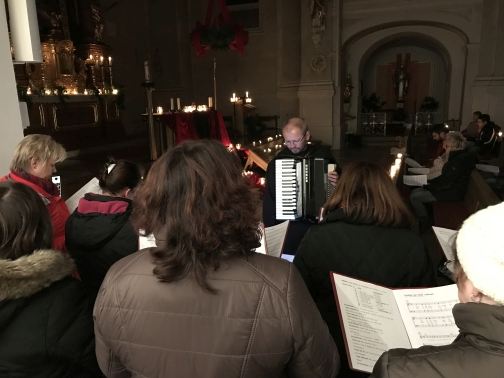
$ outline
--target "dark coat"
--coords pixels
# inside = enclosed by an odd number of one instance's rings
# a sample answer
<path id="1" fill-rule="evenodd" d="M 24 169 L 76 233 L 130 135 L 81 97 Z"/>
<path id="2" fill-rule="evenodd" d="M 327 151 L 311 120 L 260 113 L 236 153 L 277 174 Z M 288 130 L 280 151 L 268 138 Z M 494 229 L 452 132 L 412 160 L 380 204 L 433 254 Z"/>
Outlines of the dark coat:
<path id="1" fill-rule="evenodd" d="M 497 142 L 498 138 L 498 127 L 492 122 L 487 122 L 485 126 L 481 130 L 476 140 L 476 144 L 479 148 L 479 153 L 483 155 L 487 154 L 492 152 Z"/>
<path id="2" fill-rule="evenodd" d="M 330 275 L 330 271 L 391 288 L 420 287 L 432 286 L 436 283 L 433 266 L 420 238 L 409 229 L 377 226 L 352 221 L 345 216 L 341 209 L 329 213 L 325 222 L 311 227 L 303 239 L 294 260 L 317 306 L 328 326 L 342 356 L 342 369 L 347 375 L 352 376 L 348 369 L 348 362 L 340 327 Z"/>
<path id="3" fill-rule="evenodd" d="M 68 276 L 76 269 L 73 261 L 62 253 L 52 250 L 41 250 L 15 260 L 0 260 L 0 377 L 28 377 L 32 378 L 85 377 L 95 378 L 101 376 L 95 356 L 92 310 L 93 302 L 79 282 Z"/>
<path id="4" fill-rule="evenodd" d="M 335 377 L 339 369 L 338 351 L 297 270 L 293 265 L 280 259 L 255 253 L 247 258 L 229 258 L 216 270 L 210 269 L 208 273 L 209 284 L 218 291 L 211 293 L 202 289 L 191 275 L 175 282 L 161 282 L 153 273 L 153 259 L 148 249 L 120 260 L 108 272 L 97 299 L 94 311 L 98 359 L 103 372 L 110 378 L 121 377 L 172 377 L 177 378 L 220 377 L 263 378 L 288 377 L 311 378 Z"/>
<path id="5" fill-rule="evenodd" d="M 466 150 L 456 150 L 449 153 L 448 161 L 443 166 L 441 175 L 429 181 L 429 183 L 426 188 L 432 193 L 437 200 L 442 201 L 459 201 L 463 200 L 467 190 L 471 173 L 475 166 L 476 160 L 475 154 Z"/>
<path id="6" fill-rule="evenodd" d="M 266 227 L 270 227 L 283 221 L 277 221 L 276 216 L 276 187 L 275 178 L 276 174 L 275 163 L 275 159 L 292 158 L 322 158 L 326 159 L 331 163 L 335 163 L 335 161 L 330 150 L 330 147 L 318 144 L 309 144 L 305 150 L 298 154 L 294 154 L 286 147 L 283 148 L 268 165 L 266 173 L 266 183 L 263 202 L 263 222 Z"/>
<path id="7" fill-rule="evenodd" d="M 473 303 L 455 304 L 453 311 L 455 321 L 460 330 L 460 334 L 452 344 L 441 346 L 426 346 L 416 349 L 393 349 L 383 354 L 377 362 L 374 368 L 372 378 L 400 378 L 405 377 L 428 378 L 434 377 L 441 378 L 472 378 L 476 377 L 493 378 L 502 378 L 504 374 L 504 307 L 502 306 Z"/>
<path id="8" fill-rule="evenodd" d="M 129 220 L 132 210 L 132 204 L 129 199 L 88 193 L 80 200 L 77 208 L 67 221 L 66 230 L 66 240 L 68 252 L 75 260 L 82 281 L 96 294 L 109 268 L 118 260 L 138 250 L 138 236 Z"/>

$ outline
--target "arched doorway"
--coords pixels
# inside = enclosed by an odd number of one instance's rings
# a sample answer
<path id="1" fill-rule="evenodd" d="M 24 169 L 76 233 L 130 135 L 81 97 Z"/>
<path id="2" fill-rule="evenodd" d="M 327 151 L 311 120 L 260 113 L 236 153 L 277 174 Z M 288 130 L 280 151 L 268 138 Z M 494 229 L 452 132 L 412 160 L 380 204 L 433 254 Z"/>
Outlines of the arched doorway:
<path id="1" fill-rule="evenodd" d="M 439 103 L 435 122 L 451 119 L 460 119 L 463 100 L 467 53 L 467 37 L 459 31 L 447 26 L 427 24 L 417 24 L 415 25 L 385 25 L 360 32 L 348 38 L 344 43 L 342 51 L 342 78 L 350 74 L 354 89 L 349 103 L 343 103 L 343 110 L 345 114 L 345 122 L 342 132 L 360 132 L 361 101 L 363 96 L 368 96 L 372 93 L 377 93 L 386 103 L 384 109 L 396 109 L 396 100 L 394 94 L 394 71 L 398 55 L 405 61 L 408 53 L 410 62 L 414 68 L 410 75 L 410 84 L 408 96 L 404 105 L 407 112 L 412 113 L 419 110 L 424 97 L 432 95 Z"/>

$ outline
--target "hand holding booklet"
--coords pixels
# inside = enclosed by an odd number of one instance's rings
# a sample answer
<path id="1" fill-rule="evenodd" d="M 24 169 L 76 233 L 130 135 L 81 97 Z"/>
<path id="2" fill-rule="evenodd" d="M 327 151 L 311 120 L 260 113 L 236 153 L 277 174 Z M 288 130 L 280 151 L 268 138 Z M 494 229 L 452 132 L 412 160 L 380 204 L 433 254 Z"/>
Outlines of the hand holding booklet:
<path id="1" fill-rule="evenodd" d="M 261 240 L 261 246 L 255 250 L 256 252 L 269 255 L 280 258 L 282 254 L 283 248 L 289 225 L 289 221 L 285 221 L 279 224 L 269 227 L 264 228 L 263 237 Z"/>
<path id="2" fill-rule="evenodd" d="M 433 288 L 419 289 L 391 289 L 333 273 L 331 273 L 334 291 L 350 367 L 355 370 L 371 372 L 376 362 L 383 352 L 393 348 L 415 348 L 425 345 L 443 345 L 450 344 L 457 336 L 459 332 L 452 314 L 452 308 L 458 301 L 458 294 L 456 285 L 451 285 Z"/>

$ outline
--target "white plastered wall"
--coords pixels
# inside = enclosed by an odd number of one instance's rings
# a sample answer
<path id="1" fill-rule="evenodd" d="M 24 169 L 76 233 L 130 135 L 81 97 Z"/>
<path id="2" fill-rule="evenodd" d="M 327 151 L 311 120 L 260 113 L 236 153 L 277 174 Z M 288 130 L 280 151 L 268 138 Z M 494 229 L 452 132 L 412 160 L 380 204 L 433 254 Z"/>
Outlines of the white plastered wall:
<path id="1" fill-rule="evenodd" d="M 0 87 L 0 113 L 2 116 L 2 120 L 0 128 L 0 176 L 7 173 L 13 152 L 17 144 L 23 137 L 22 124 L 12 61 L 10 51 L 10 47 L 5 7 L 2 3 L 0 6 L 0 80 L 2 84 Z"/>

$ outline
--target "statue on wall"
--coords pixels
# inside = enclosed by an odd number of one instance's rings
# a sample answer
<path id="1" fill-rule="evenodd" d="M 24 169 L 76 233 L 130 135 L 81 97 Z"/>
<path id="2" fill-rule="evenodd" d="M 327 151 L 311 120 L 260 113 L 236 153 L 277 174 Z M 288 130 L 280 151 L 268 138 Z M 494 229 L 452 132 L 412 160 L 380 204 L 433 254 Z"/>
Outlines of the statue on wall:
<path id="1" fill-rule="evenodd" d="M 408 75 L 405 69 L 404 65 L 400 64 L 402 65 L 397 69 L 396 68 L 395 77 L 395 85 L 397 100 L 399 102 L 404 102 L 405 98 L 407 94 L 409 82 Z"/>
<path id="2" fill-rule="evenodd" d="M 325 0 L 311 0 L 310 9 L 312 29 L 312 39 L 315 45 L 319 45 L 321 41 L 323 33 L 325 32 L 326 26 L 326 14 L 327 16 L 326 9 Z"/>
<path id="3" fill-rule="evenodd" d="M 409 84 L 409 77 L 408 70 L 410 59 L 410 55 L 411 54 L 407 53 L 403 63 L 402 54 L 397 54 L 396 64 L 396 68 L 394 74 L 393 80 L 397 104 L 397 108 L 403 108 L 405 103 L 408 92 Z"/>

